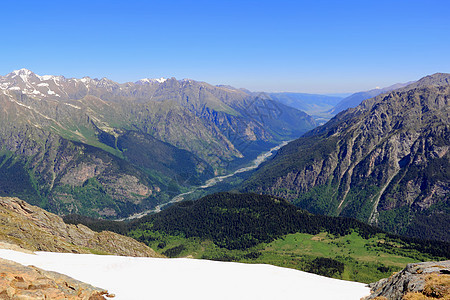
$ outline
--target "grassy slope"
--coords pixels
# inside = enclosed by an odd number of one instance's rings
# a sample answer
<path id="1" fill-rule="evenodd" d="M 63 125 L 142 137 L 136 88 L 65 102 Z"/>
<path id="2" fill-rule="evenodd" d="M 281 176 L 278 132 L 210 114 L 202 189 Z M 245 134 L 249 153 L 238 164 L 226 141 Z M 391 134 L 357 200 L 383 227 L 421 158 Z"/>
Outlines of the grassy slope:
<path id="1" fill-rule="evenodd" d="M 243 250 L 230 250 L 219 247 L 210 240 L 204 240 L 196 237 L 186 238 L 181 235 L 174 236 L 165 233 L 148 231 L 144 233 L 135 231 L 129 234 L 140 241 L 144 235 L 150 247 L 162 254 L 172 257 L 189 257 L 214 260 L 269 264 L 301 270 L 341 279 L 368 283 L 376 281 L 404 268 L 407 263 L 441 259 L 432 255 L 422 253 L 416 250 L 408 249 L 396 241 L 386 242 L 386 236 L 381 234 L 369 239 L 365 239 L 355 232 L 341 237 L 336 237 L 325 232 L 314 235 L 302 233 L 297 233 L 285 235 L 269 243 L 261 243 L 253 247 Z M 325 258 L 330 259 L 329 263 L 336 262 L 343 267 L 341 271 L 332 265 L 317 265 L 317 258 Z"/>

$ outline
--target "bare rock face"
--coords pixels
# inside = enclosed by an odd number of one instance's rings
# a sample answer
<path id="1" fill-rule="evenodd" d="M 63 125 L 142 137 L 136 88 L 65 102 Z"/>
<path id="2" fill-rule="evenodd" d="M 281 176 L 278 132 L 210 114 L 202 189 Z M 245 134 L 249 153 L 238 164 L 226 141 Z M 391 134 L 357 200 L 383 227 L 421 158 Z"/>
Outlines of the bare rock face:
<path id="1" fill-rule="evenodd" d="M 76 253 L 97 253 L 141 257 L 162 257 L 147 246 L 129 237 L 123 236 L 112 232 L 104 231 L 99 233 L 95 232 L 83 225 L 68 225 L 58 216 L 48 212 L 42 209 L 31 205 L 17 198 L 0 197 L 0 240 L 8 243 L 18 245 L 22 248 L 34 251 L 69 252 Z"/>
<path id="2" fill-rule="evenodd" d="M 368 285 L 371 289 L 372 294 L 363 300 L 378 299 L 386 299 L 390 300 L 401 299 L 429 299 L 438 298 L 449 299 L 445 297 L 450 297 L 450 260 L 445 261 L 416 263 L 408 264 L 406 268 L 390 277 Z M 422 294 L 422 298 L 415 298 L 412 296 Z"/>
<path id="3" fill-rule="evenodd" d="M 54 272 L 42 270 L 33 266 L 26 266 L 7 260 L 0 258 L 0 299 L 67 299 L 74 300 L 79 299 L 88 300 L 95 300 L 108 299 L 104 297 L 113 297 L 113 295 L 109 295 L 107 291 L 76 280 L 65 275 Z"/>

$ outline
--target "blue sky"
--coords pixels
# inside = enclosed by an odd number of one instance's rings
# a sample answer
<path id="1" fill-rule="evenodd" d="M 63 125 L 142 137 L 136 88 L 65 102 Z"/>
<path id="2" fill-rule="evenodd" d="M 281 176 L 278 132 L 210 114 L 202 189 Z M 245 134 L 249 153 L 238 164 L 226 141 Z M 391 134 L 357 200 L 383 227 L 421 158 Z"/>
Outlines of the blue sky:
<path id="1" fill-rule="evenodd" d="M 3 1 L 1 5 L 0 74 L 4 75 L 16 69 L 27 68 L 41 75 L 50 74 L 71 77 L 106 77 L 119 82 L 135 81 L 141 78 L 165 77 L 190 78 L 216 84 L 227 84 L 256 91 L 288 91 L 318 93 L 355 92 L 412 80 L 437 72 L 450 72 L 450 1 L 443 0 L 403 1 L 230 1 L 83 1 L 18 1 Z"/>

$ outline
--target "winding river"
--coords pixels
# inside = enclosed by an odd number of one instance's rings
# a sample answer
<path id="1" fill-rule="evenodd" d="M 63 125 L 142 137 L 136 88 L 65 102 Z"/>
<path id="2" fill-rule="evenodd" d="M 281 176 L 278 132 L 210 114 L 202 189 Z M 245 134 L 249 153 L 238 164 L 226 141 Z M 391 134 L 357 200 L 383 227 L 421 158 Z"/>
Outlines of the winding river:
<path id="1" fill-rule="evenodd" d="M 255 159 L 252 162 L 250 166 L 244 167 L 237 170 L 227 175 L 218 176 L 207 180 L 205 184 L 200 186 L 193 187 L 190 191 L 183 193 L 179 194 L 174 197 L 168 202 L 158 205 L 154 209 L 141 212 L 124 219 L 120 219 L 119 221 L 135 219 L 140 218 L 150 213 L 156 213 L 160 212 L 163 207 L 170 204 L 183 201 L 185 196 L 191 194 L 196 191 L 201 189 L 205 189 L 213 186 L 220 182 L 237 174 L 250 171 L 256 169 L 262 163 L 266 160 L 282 147 L 286 145 L 290 141 L 285 141 L 280 144 L 272 148 L 268 151 L 261 154 Z"/>

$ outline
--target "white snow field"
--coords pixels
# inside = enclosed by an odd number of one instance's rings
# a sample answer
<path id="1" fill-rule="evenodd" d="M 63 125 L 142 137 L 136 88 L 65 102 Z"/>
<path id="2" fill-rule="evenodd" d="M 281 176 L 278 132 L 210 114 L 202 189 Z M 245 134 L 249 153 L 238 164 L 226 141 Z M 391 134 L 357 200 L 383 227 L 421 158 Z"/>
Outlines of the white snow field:
<path id="1" fill-rule="evenodd" d="M 40 268 L 65 274 L 76 279 L 107 290 L 116 295 L 115 299 L 119 300 L 162 299 L 225 299 L 229 300 L 298 299 L 328 299 L 357 300 L 371 293 L 365 284 L 334 279 L 295 270 L 267 265 L 248 264 L 189 259 L 140 258 L 86 254 L 79 254 L 38 252 L 34 255 L 10 250 L 0 249 L 0 257 L 26 265 L 33 265 Z"/>

